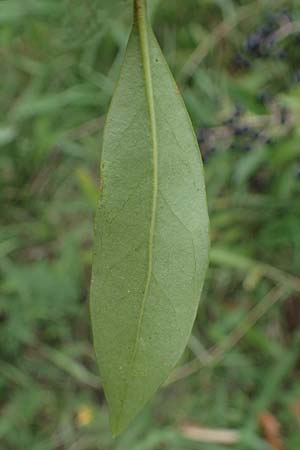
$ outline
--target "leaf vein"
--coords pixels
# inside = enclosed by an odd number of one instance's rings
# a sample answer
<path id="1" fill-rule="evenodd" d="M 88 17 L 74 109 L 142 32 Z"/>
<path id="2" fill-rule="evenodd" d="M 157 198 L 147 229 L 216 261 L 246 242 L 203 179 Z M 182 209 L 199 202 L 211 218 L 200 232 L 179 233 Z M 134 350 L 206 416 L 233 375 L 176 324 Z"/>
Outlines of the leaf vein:
<path id="1" fill-rule="evenodd" d="M 184 228 L 187 231 L 191 234 L 192 234 L 191 230 L 189 229 L 178 215 L 179 214 L 176 214 L 174 210 L 170 204 L 169 202 L 164 195 L 161 190 L 159 192 L 161 197 L 169 209 L 172 214 L 179 222 Z"/>
<path id="2" fill-rule="evenodd" d="M 150 55 L 148 35 L 148 26 L 146 8 L 145 2 L 140 0 L 135 0 L 135 4 L 138 5 L 137 24 L 141 48 L 141 54 L 144 71 L 146 98 L 148 105 L 149 114 L 152 145 L 153 183 L 151 218 L 149 233 L 148 256 L 148 268 L 144 292 L 139 315 L 136 338 L 130 365 L 129 372 L 132 372 L 138 351 L 141 332 L 145 311 L 145 306 L 149 293 L 153 269 L 153 251 L 157 209 L 158 183 L 158 144 L 155 105 Z M 125 404 L 129 386 L 129 377 L 128 375 L 127 382 L 121 402 L 119 418 L 121 418 Z"/>

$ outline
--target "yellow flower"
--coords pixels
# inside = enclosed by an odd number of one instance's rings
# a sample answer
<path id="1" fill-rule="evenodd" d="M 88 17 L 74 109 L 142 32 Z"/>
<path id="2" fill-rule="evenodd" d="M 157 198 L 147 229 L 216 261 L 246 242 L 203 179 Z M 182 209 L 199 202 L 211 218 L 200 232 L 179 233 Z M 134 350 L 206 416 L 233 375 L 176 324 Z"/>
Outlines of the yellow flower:
<path id="1" fill-rule="evenodd" d="M 91 408 L 88 406 L 84 405 L 82 406 L 81 406 L 76 415 L 76 421 L 79 426 L 86 426 L 90 424 L 93 419 L 93 412 Z"/>

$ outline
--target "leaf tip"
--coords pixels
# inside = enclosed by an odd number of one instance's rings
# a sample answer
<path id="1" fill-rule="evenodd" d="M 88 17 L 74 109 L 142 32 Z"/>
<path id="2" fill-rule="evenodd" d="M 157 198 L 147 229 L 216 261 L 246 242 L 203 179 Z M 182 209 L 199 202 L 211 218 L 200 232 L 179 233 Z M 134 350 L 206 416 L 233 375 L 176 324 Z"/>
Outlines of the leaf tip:
<path id="1" fill-rule="evenodd" d="M 111 427 L 111 431 L 113 438 L 117 438 L 120 435 L 128 428 L 129 424 L 130 421 L 126 420 L 123 420 L 121 416 L 119 415 L 115 417 L 112 414 L 111 419 L 111 424 L 110 422 Z"/>
<path id="2" fill-rule="evenodd" d="M 115 438 L 125 432 L 128 428 L 134 421 L 144 405 L 134 403 L 133 398 L 129 402 L 125 402 L 122 404 L 117 406 L 117 408 L 113 407 L 108 403 L 109 411 L 110 425 L 112 436 Z"/>

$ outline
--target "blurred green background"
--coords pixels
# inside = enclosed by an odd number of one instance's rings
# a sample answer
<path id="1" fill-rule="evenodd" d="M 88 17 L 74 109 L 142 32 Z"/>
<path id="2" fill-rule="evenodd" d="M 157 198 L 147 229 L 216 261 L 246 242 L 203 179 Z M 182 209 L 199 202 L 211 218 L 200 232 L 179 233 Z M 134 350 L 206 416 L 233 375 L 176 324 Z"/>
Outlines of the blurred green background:
<path id="1" fill-rule="evenodd" d="M 0 0 L 0 115 L 0 342 L 0 450 L 221 450 L 227 448 L 242 450 L 300 450 L 300 444 L 300 158 L 300 1 L 260 0 L 149 0 L 153 24 L 160 43 L 186 101 L 204 156 L 212 239 L 211 263 L 199 312 L 190 343 L 168 386 L 161 390 L 126 433 L 113 442 L 110 435 L 107 411 L 92 350 L 88 306 L 93 220 L 99 184 L 99 163 L 103 123 L 118 74 L 130 26 L 130 2 L 99 0 Z M 212 431 L 214 443 L 204 443 L 201 428 L 234 430 L 236 444 L 227 445 Z M 198 440 L 189 439 L 191 424 L 198 431 Z"/>

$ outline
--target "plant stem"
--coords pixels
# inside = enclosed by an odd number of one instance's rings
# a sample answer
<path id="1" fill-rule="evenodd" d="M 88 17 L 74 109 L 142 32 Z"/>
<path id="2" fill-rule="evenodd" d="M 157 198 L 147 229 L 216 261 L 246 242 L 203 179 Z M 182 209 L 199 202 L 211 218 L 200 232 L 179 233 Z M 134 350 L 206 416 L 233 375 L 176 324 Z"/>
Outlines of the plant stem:
<path id="1" fill-rule="evenodd" d="M 146 0 L 134 0 L 134 22 L 138 24 L 138 23 L 145 22 L 145 20 L 147 12 L 147 4 Z"/>

